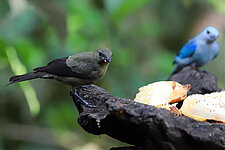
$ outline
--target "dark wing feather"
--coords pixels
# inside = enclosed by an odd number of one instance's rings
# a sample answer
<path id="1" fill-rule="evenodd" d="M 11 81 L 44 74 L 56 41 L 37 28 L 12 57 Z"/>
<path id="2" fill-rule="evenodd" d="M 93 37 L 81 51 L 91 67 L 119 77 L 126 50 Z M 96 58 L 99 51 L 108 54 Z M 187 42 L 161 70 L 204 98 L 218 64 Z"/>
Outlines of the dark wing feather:
<path id="1" fill-rule="evenodd" d="M 35 68 L 34 71 L 40 72 L 44 72 L 52 74 L 59 76 L 66 77 L 79 77 L 79 74 L 77 74 L 70 69 L 72 68 L 70 68 L 66 65 L 66 61 L 68 57 L 63 57 L 65 58 L 56 59 L 48 63 L 47 66 Z"/>
<path id="2" fill-rule="evenodd" d="M 90 78 L 89 75 L 93 70 L 91 69 L 92 65 L 89 63 L 84 63 L 81 61 L 77 61 L 76 66 L 75 64 L 72 68 L 67 66 L 66 61 L 69 58 L 67 57 L 63 57 L 65 58 L 56 59 L 48 63 L 47 66 L 35 68 L 34 71 L 40 72 L 44 72 L 52 74 L 63 77 L 74 77 L 84 79 Z"/>
<path id="3" fill-rule="evenodd" d="M 76 55 L 70 56 L 67 61 L 67 66 L 69 66 L 74 73 L 75 71 L 75 73 L 80 75 L 83 78 L 88 79 L 92 79 L 96 78 L 96 73 L 97 69 L 99 66 L 97 62 L 98 62 L 97 60 L 93 58 L 90 54 L 86 53 L 82 53 L 84 54 L 82 56 Z"/>

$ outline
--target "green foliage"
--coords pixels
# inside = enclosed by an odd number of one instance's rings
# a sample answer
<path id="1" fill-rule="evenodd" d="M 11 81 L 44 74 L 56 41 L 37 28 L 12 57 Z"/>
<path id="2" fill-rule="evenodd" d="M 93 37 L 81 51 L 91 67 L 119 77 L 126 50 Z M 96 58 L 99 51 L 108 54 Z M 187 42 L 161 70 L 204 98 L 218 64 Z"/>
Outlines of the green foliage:
<path id="1" fill-rule="evenodd" d="M 213 5 L 214 5 L 215 8 L 216 6 L 216 10 L 221 13 L 225 13 L 225 1 L 223 0 L 207 0 Z"/>
<path id="2" fill-rule="evenodd" d="M 2 22 L 0 30 L 0 34 L 3 39 L 9 43 L 13 43 L 19 39 L 17 38 L 20 38 L 27 35 L 35 29 L 35 28 L 38 24 L 37 20 L 37 16 L 34 10 L 30 8 L 29 8 L 14 16 L 13 15 L 8 17 Z"/>
<path id="3" fill-rule="evenodd" d="M 107 7 L 109 10 L 112 16 L 113 22 L 119 25 L 120 22 L 125 19 L 125 17 L 129 15 L 130 14 L 134 13 L 141 8 L 153 0 L 123 0 L 124 1 L 116 0 L 112 1 L 108 0 L 106 2 Z"/>
<path id="4" fill-rule="evenodd" d="M 5 17 L 9 10 L 9 6 L 7 2 L 7 0 L 1 0 L 0 3 L 0 22 L 1 20 L 1 19 Z"/>
<path id="5" fill-rule="evenodd" d="M 0 84 L 3 85 L 7 84 L 8 78 L 13 75 L 31 71 L 33 68 L 44 65 L 51 60 L 84 51 L 91 51 L 102 46 L 110 48 L 113 52 L 113 58 L 105 77 L 96 84 L 104 88 L 114 95 L 120 97 L 125 97 L 134 98 L 140 87 L 149 83 L 160 80 L 166 80 L 170 74 L 173 68 L 172 63 L 176 53 L 196 29 L 201 29 L 209 25 L 215 25 L 219 28 L 221 35 L 219 41 L 221 44 L 221 53 L 217 59 L 203 68 L 217 75 L 220 87 L 225 89 L 224 69 L 221 69 L 221 64 L 224 63 L 224 26 L 218 18 L 212 21 L 203 14 L 218 14 L 224 16 L 224 0 L 200 0 L 196 1 L 192 0 L 119 0 L 73 0 L 69 1 L 53 0 L 18 0 L 14 1 L 0 0 L 0 71 L 1 73 Z M 0 102 L 0 149 L 95 149 L 108 149 L 124 144 L 105 136 L 98 137 L 88 134 L 82 130 L 76 121 L 78 113 L 69 94 L 69 89 L 62 85 L 53 81 L 41 80 L 36 80 L 29 83 L 21 83 L 20 86 L 14 85 L 7 87 L 1 87 L 0 94 L 1 99 Z M 30 135 L 26 138 L 15 133 L 10 134 L 7 127 L 12 125 L 15 130 L 20 130 L 20 126 L 25 125 L 29 125 L 27 132 L 38 130 L 40 138 Z M 17 57 L 9 57 L 11 56 L 7 49 L 11 51 Z M 43 144 L 42 136 L 46 137 Z M 39 113 L 36 117 L 30 114 L 36 114 Z M 207 19 L 203 23 L 202 19 Z"/>

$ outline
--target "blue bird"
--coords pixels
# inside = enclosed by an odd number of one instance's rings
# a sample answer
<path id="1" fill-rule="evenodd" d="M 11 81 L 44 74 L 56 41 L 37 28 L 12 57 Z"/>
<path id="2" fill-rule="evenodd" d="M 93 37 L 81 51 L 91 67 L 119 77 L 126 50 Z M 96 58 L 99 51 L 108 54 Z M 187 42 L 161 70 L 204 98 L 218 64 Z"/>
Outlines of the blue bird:
<path id="1" fill-rule="evenodd" d="M 202 66 L 216 58 L 220 50 L 220 46 L 218 42 L 216 41 L 219 36 L 219 32 L 218 31 L 215 27 L 210 26 L 208 27 L 207 27 L 200 33 L 196 36 L 189 40 L 182 48 L 176 56 L 174 62 L 173 60 L 173 64 L 175 64 L 175 67 L 172 73 L 173 74 L 178 72 L 184 67 L 189 65 L 194 67 L 197 68 L 201 67 Z"/>

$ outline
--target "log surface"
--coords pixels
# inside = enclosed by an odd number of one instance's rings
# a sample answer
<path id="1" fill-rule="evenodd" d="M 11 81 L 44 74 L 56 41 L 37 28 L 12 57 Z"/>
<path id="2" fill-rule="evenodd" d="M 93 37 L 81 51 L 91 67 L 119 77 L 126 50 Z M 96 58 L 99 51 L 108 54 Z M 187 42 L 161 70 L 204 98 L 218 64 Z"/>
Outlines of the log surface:
<path id="1" fill-rule="evenodd" d="M 89 108 L 79 103 L 76 97 L 73 97 L 74 102 L 79 111 L 78 123 L 88 132 L 97 135 L 106 134 L 116 139 L 129 144 L 134 145 L 134 147 L 118 148 L 111 148 L 115 149 L 176 149 L 225 149 L 225 124 L 201 122 L 185 116 L 176 116 L 172 113 L 170 111 L 139 103 L 133 101 L 133 99 L 119 98 L 113 96 L 105 90 L 95 85 L 89 85 L 85 88 L 77 88 L 78 94 L 93 105 L 97 106 L 97 108 Z M 187 67 L 180 72 L 170 77 L 169 80 L 177 81 L 183 84 L 193 84 L 189 94 L 198 93 L 209 93 L 220 90 L 217 86 L 216 77 L 206 72 L 197 71 L 189 67 Z M 74 92 L 74 88 L 70 91 Z"/>

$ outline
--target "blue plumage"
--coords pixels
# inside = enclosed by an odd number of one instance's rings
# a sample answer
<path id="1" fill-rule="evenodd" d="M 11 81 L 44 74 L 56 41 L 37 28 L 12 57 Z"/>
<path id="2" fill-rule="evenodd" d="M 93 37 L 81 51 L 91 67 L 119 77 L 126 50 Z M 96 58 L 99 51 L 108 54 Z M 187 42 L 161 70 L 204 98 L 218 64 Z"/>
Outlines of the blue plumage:
<path id="1" fill-rule="evenodd" d="M 181 58 L 185 58 L 190 57 L 192 56 L 196 49 L 197 45 L 196 41 L 191 41 L 193 42 L 189 42 L 184 45 L 178 54 L 177 57 Z"/>
<path id="2" fill-rule="evenodd" d="M 182 48 L 176 56 L 174 61 L 173 64 L 175 64 L 175 67 L 172 73 L 172 74 L 177 72 L 181 70 L 184 67 L 189 65 L 197 67 L 197 68 L 202 66 L 211 61 L 218 55 L 220 47 L 218 42 L 216 41 L 219 35 L 219 33 L 217 29 L 213 27 L 208 27 L 203 30 L 203 31 L 193 38 L 188 41 Z"/>

